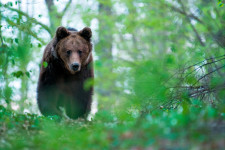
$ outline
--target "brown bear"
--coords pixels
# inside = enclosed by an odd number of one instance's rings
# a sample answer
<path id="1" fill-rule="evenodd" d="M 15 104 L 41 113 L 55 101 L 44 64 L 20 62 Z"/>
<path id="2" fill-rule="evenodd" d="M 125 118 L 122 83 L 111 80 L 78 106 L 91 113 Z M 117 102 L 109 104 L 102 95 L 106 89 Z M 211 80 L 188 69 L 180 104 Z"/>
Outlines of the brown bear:
<path id="1" fill-rule="evenodd" d="M 84 89 L 84 85 L 87 80 L 93 80 L 94 76 L 93 69 L 92 44 L 91 43 L 92 32 L 90 28 L 86 27 L 80 31 L 63 27 L 59 27 L 56 32 L 56 34 L 52 41 L 45 48 L 41 64 L 42 64 L 39 77 L 37 91 L 37 99 L 38 105 L 40 110 L 43 115 L 48 116 L 56 115 L 61 116 L 63 115 L 59 108 L 61 107 L 65 108 L 66 115 L 71 118 L 74 119 L 81 117 L 84 117 L 90 112 L 93 92 L 93 87 L 85 88 Z"/>

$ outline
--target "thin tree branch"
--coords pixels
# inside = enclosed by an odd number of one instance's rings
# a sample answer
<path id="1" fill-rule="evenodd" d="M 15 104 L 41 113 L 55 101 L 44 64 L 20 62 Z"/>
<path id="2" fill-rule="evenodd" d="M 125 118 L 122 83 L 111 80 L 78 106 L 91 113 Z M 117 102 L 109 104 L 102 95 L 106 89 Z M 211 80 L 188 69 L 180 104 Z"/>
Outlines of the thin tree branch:
<path id="1" fill-rule="evenodd" d="M 3 44 L 2 32 L 2 28 L 1 30 L 2 26 L 1 24 L 2 16 L 1 18 L 2 15 L 0 10 L 0 35 L 1 43 L 1 47 L 3 47 L 4 42 Z"/>
<path id="2" fill-rule="evenodd" d="M 52 6 L 54 5 L 54 1 L 52 0 L 45 0 L 46 6 L 47 4 L 48 12 L 51 12 L 52 10 Z"/>
<path id="3" fill-rule="evenodd" d="M 8 7 L 10 6 L 0 4 L 1 5 L 8 9 L 12 11 L 14 11 L 24 16 L 30 21 L 33 23 L 37 24 L 41 26 L 43 28 L 52 36 L 53 36 L 53 35 L 49 27 L 46 25 L 38 21 L 34 18 L 31 17 L 27 14 L 22 11 L 19 10 L 14 8 Z"/>
<path id="4" fill-rule="evenodd" d="M 223 55 L 222 55 L 215 57 L 207 58 L 202 61 L 199 62 L 194 64 L 195 65 L 192 65 L 184 69 L 185 70 L 186 70 L 192 67 L 202 63 L 209 60 L 217 59 L 223 57 L 225 58 L 225 54 Z"/>
<path id="5" fill-rule="evenodd" d="M 184 77 L 185 78 L 197 70 L 200 69 L 204 66 L 215 63 L 221 61 L 225 59 L 225 56 L 224 58 L 217 60 L 211 61 L 213 62 L 208 62 L 196 68 L 191 72 Z"/>
<path id="6" fill-rule="evenodd" d="M 28 33 L 29 34 L 39 41 L 43 44 L 46 44 L 42 39 L 38 37 L 36 33 L 35 33 L 29 29 L 28 28 L 24 28 L 24 26 L 19 25 L 15 23 L 9 19 L 4 17 L 7 22 L 12 26 L 16 26 L 18 29 Z"/>
<path id="7" fill-rule="evenodd" d="M 202 24 L 204 24 L 204 22 L 196 16 L 195 15 L 191 13 L 192 14 L 187 14 L 183 11 L 178 8 L 174 7 L 176 6 L 166 5 L 169 7 L 173 10 L 181 14 L 189 17 L 197 21 Z"/>
<path id="8" fill-rule="evenodd" d="M 192 28 L 194 32 L 195 33 L 198 40 L 203 47 L 205 47 L 205 44 L 202 40 L 198 32 L 194 26 L 191 22 L 192 21 L 189 21 Z"/>
<path id="9" fill-rule="evenodd" d="M 201 45 L 205 47 L 205 44 L 202 40 L 199 34 L 194 26 L 191 22 L 191 20 L 187 13 L 183 3 L 181 0 L 178 0 L 178 1 L 180 4 L 182 8 L 182 10 L 184 13 L 184 14 L 186 17 L 188 21 L 191 26 L 191 27 L 193 30 L 197 38 Z"/>
<path id="10" fill-rule="evenodd" d="M 194 86 L 196 84 L 202 79 L 216 71 L 223 68 L 224 66 L 225 68 L 225 65 L 223 65 L 211 71 L 200 78 L 192 85 Z"/>
<path id="11" fill-rule="evenodd" d="M 182 74 L 188 69 L 190 69 L 190 68 L 200 64 L 204 62 L 209 60 L 216 59 L 223 57 L 224 57 L 223 59 L 225 59 L 225 55 L 224 53 L 224 55 L 216 56 L 218 57 L 213 57 L 205 59 L 204 60 L 194 64 L 181 70 L 181 71 L 177 71 L 172 75 L 171 76 L 169 79 L 164 82 L 164 84 L 167 83 L 167 82 L 178 74 L 180 74 L 179 72 L 183 71 L 182 72 L 181 74 Z"/>
<path id="12" fill-rule="evenodd" d="M 199 90 L 198 88 L 197 91 L 194 92 L 189 94 L 190 97 L 195 97 L 201 95 L 208 94 L 206 93 L 214 92 L 218 90 L 224 89 L 225 88 L 225 84 L 224 83 L 214 88 L 203 88 Z"/>
<path id="13" fill-rule="evenodd" d="M 4 45 L 3 41 L 1 29 L 0 30 L 0 35 L 1 43 L 1 47 L 3 47 L 3 43 Z"/>
<path id="14" fill-rule="evenodd" d="M 65 13 L 67 11 L 69 7 L 72 2 L 72 0 L 69 0 L 62 12 L 61 13 L 63 17 Z"/>

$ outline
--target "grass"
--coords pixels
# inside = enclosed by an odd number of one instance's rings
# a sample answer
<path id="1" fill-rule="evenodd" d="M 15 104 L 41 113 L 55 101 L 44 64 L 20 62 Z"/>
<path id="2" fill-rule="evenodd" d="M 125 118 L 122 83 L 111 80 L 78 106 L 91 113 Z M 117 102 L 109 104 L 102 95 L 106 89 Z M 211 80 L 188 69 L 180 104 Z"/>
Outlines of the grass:
<path id="1" fill-rule="evenodd" d="M 156 110 L 151 113 L 146 115 L 142 118 L 137 118 L 132 115 L 130 111 L 113 112 L 100 110 L 93 119 L 92 121 L 87 121 L 83 119 L 73 120 L 64 119 L 60 120 L 55 116 L 51 117 L 46 117 L 29 114 L 17 114 L 2 107 L 0 110 L 0 127 L 1 131 L 0 142 L 0 149 L 55 149 L 63 150 L 72 149 L 153 149 L 170 149 L 174 150 L 181 149 L 223 149 L 225 146 L 224 142 L 225 132 L 225 114 L 222 110 L 199 102 L 195 104 L 181 106 L 177 109 L 173 110 Z"/>

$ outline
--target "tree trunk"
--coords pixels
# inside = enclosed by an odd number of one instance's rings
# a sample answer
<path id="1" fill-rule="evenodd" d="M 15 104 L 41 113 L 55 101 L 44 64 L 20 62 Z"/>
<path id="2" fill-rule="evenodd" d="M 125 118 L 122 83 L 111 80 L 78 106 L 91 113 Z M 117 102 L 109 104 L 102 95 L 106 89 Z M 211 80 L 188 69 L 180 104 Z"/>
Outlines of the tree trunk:
<path id="1" fill-rule="evenodd" d="M 69 0 L 66 5 L 62 12 L 59 12 L 57 9 L 57 8 L 54 3 L 54 0 L 45 0 L 46 5 L 48 10 L 49 19 L 51 32 L 52 34 L 50 35 L 54 35 L 55 31 L 56 31 L 57 27 L 61 26 L 62 19 L 69 7 L 72 2 L 72 0 Z"/>
<path id="2" fill-rule="evenodd" d="M 112 23 L 108 20 L 105 20 L 112 15 L 112 11 L 110 6 L 100 3 L 99 6 L 99 16 L 104 16 L 101 18 L 99 18 L 99 42 L 98 42 L 96 50 L 100 58 L 103 62 L 103 66 L 104 66 L 110 69 L 111 72 L 112 70 L 112 65 L 113 61 L 112 50 L 113 36 L 111 30 Z"/>
<path id="3" fill-rule="evenodd" d="M 112 82 L 111 84 L 102 82 L 98 84 L 99 85 L 95 87 L 95 90 L 103 96 L 107 96 L 111 95 L 112 91 L 112 89 L 115 89 L 113 79 L 111 79 L 108 75 L 108 73 L 112 73 L 113 69 L 113 65 L 112 46 L 113 41 L 112 26 L 112 22 L 111 18 L 110 18 L 112 14 L 112 10 L 110 5 L 106 5 L 105 3 L 99 3 L 98 7 L 99 13 L 99 32 L 98 30 L 99 36 L 98 42 L 95 46 L 95 50 L 97 54 L 99 57 L 99 62 L 101 63 L 101 67 L 98 68 L 97 76 L 99 76 L 99 78 L 106 80 L 111 80 Z M 108 2 L 107 2 L 108 4 L 110 3 Z"/>

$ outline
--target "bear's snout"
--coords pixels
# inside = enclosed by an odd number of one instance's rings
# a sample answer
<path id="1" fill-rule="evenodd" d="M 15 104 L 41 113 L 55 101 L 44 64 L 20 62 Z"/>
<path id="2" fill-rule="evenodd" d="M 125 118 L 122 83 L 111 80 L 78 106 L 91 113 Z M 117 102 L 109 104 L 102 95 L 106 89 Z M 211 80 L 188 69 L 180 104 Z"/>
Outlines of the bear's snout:
<path id="1" fill-rule="evenodd" d="M 76 62 L 75 62 L 71 64 L 71 67 L 73 71 L 78 71 L 80 67 L 80 64 Z"/>

